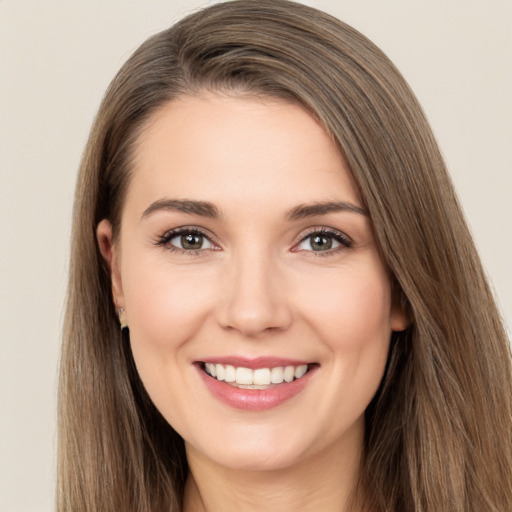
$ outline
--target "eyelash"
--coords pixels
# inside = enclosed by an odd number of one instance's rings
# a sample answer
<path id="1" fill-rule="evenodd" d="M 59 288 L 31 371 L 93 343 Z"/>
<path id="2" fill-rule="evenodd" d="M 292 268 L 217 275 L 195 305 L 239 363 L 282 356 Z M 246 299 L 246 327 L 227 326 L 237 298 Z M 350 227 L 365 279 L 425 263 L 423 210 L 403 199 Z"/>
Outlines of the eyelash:
<path id="1" fill-rule="evenodd" d="M 299 252 L 299 250 L 293 250 L 296 247 L 303 243 L 309 238 L 311 238 L 316 235 L 320 235 L 320 236 L 333 239 L 341 245 L 335 248 L 324 250 L 326 251 L 319 251 L 309 250 L 304 252 L 310 253 L 315 257 L 325 257 L 333 255 L 339 252 L 353 247 L 353 243 L 351 239 L 343 233 L 336 230 L 324 228 L 311 228 L 309 231 L 302 235 L 300 241 L 296 244 L 292 250 L 294 252 Z"/>
<path id="2" fill-rule="evenodd" d="M 174 238 L 185 235 L 194 235 L 199 236 L 208 241 L 212 246 L 217 247 L 205 233 L 199 229 L 191 227 L 184 227 L 180 228 L 174 229 L 163 234 L 156 243 L 157 246 L 161 246 L 172 252 L 180 254 L 184 254 L 192 256 L 198 256 L 205 253 L 205 249 L 183 249 L 175 246 L 170 243 Z"/>
<path id="3" fill-rule="evenodd" d="M 317 235 L 332 239 L 339 243 L 339 247 L 322 251 L 307 250 L 303 252 L 312 253 L 315 257 L 319 256 L 323 257 L 335 254 L 343 250 L 350 249 L 353 245 L 352 240 L 340 231 L 323 228 L 312 228 L 306 233 L 302 234 L 300 241 L 293 246 L 292 252 L 302 252 L 295 248 L 307 240 L 307 239 Z M 193 227 L 183 227 L 168 231 L 161 236 L 157 241 L 155 245 L 164 247 L 172 252 L 194 256 L 205 254 L 206 249 L 183 249 L 175 246 L 170 243 L 174 238 L 189 234 L 199 236 L 208 241 L 214 248 L 213 250 L 218 250 L 218 246 L 201 230 Z"/>

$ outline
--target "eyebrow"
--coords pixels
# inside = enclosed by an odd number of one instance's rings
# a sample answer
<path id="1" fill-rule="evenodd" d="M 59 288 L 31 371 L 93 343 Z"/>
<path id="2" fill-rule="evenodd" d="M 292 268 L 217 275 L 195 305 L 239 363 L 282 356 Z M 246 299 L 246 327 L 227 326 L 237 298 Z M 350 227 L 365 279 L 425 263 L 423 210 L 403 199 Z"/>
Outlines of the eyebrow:
<path id="1" fill-rule="evenodd" d="M 214 219 L 218 219 L 221 217 L 219 209 L 212 203 L 204 201 L 169 199 L 161 199 L 152 203 L 142 214 L 142 219 L 146 218 L 158 211 L 164 210 L 168 210 L 197 215 Z M 298 205 L 286 213 L 285 218 L 290 221 L 300 220 L 305 218 L 339 212 L 351 212 L 366 216 L 368 215 L 364 209 L 351 203 L 343 201 L 331 201 L 309 204 Z"/>
<path id="2" fill-rule="evenodd" d="M 286 218 L 291 221 L 293 221 L 315 216 L 324 215 L 337 212 L 350 212 L 359 214 L 364 216 L 368 216 L 368 213 L 362 208 L 349 202 L 341 201 L 332 201 L 328 202 L 322 202 L 311 204 L 305 204 L 296 206 L 287 213 Z"/>
<path id="3" fill-rule="evenodd" d="M 152 203 L 142 214 L 142 219 L 147 218 L 157 211 L 168 210 L 197 215 L 216 219 L 220 218 L 220 213 L 217 207 L 211 203 L 203 201 L 170 199 L 161 199 Z"/>

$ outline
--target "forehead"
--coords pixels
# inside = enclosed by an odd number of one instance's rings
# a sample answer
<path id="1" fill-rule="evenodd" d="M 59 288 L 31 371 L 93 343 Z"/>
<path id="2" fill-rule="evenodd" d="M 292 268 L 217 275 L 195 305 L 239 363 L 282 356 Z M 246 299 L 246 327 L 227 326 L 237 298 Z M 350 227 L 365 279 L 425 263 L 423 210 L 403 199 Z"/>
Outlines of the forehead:
<path id="1" fill-rule="evenodd" d="M 300 106 L 280 100 L 264 98 L 228 96 L 210 93 L 199 96 L 184 96 L 166 104 L 155 113 L 143 129 L 135 149 L 132 181 L 127 195 L 145 196 L 147 202 L 159 196 L 170 196 L 183 199 L 194 199 L 227 203 L 250 197 L 277 201 L 283 207 L 293 207 L 294 203 L 331 200 L 346 200 L 357 204 L 361 203 L 352 177 L 339 150 L 323 128 Z"/>

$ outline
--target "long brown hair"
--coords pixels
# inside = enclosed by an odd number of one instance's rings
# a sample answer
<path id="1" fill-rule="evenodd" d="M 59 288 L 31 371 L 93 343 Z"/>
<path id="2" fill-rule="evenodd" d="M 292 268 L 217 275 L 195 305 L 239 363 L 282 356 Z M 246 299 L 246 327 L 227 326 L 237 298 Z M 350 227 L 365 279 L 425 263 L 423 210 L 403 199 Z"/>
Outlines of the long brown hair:
<path id="1" fill-rule="evenodd" d="M 395 67 L 375 45 L 349 26 L 315 9 L 283 0 L 243 0 L 214 5 L 192 15 L 146 41 L 126 63 L 110 85 L 93 126 L 82 162 L 76 190 L 73 224 L 71 264 L 60 377 L 58 511 L 178 511 L 188 470 L 182 440 L 153 406 L 136 373 L 129 345 L 129 333 L 121 334 L 111 298 L 109 273 L 98 250 L 95 231 L 100 219 L 108 218 L 118 232 L 124 195 L 130 181 L 131 161 L 137 138 L 149 117 L 160 107 L 180 95 L 210 90 L 277 97 L 300 104 L 326 128 L 347 161 L 371 219 L 378 247 L 392 277 L 394 298 L 405 308 L 411 321 L 409 329 L 393 337 L 385 378 L 366 413 L 366 440 L 359 487 L 365 510 L 432 512 L 502 512 L 512 509 L 512 375 L 509 345 L 477 254 L 434 137 L 416 99 Z"/>

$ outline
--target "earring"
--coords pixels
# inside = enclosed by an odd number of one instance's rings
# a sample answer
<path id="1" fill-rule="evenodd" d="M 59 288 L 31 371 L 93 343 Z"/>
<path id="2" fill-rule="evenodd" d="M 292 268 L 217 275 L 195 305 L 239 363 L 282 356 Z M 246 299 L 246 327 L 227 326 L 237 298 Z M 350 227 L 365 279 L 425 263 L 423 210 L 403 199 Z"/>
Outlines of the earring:
<path id="1" fill-rule="evenodd" d="M 118 308 L 117 310 L 117 314 L 121 330 L 122 330 L 128 327 L 128 325 L 125 321 L 124 318 L 124 308 Z"/>

